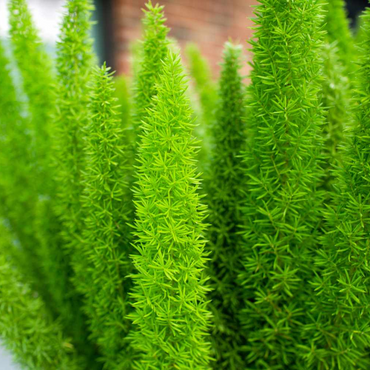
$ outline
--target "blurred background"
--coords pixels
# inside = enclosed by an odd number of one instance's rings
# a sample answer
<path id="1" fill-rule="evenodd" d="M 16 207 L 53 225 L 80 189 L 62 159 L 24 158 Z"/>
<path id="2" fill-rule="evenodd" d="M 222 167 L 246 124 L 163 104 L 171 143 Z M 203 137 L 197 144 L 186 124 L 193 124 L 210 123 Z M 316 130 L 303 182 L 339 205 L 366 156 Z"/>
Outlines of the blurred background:
<path id="1" fill-rule="evenodd" d="M 171 30 L 169 35 L 178 40 L 182 50 L 189 41 L 197 44 L 210 64 L 215 75 L 217 75 L 219 70 L 218 64 L 221 59 L 223 44 L 230 38 L 245 45 L 245 54 L 248 58 L 248 49 L 246 41 L 251 37 L 252 33 L 250 28 L 253 24 L 250 19 L 253 15 L 253 9 L 250 5 L 256 5 L 258 0 L 159 0 L 160 4 L 164 5 L 167 23 Z M 120 74 L 130 74 L 131 67 L 130 54 L 131 43 L 141 37 L 141 18 L 145 0 L 94 0 L 95 8 L 94 19 L 96 23 L 93 28 L 92 35 L 95 40 L 95 49 L 100 61 L 104 61 Z M 50 53 L 54 53 L 65 0 L 28 0 L 36 25 Z M 356 33 L 357 17 L 369 3 L 368 0 L 347 0 L 347 10 L 352 29 Z M 6 0 L 0 0 L 0 37 L 6 40 L 8 29 Z M 19 368 L 12 363 L 10 355 L 3 350 L 0 343 L 0 370 L 14 370 Z M 245 73 L 249 70 L 245 62 Z M 156 0 L 151 0 L 156 4 Z"/>
<path id="2" fill-rule="evenodd" d="M 219 68 L 218 64 L 221 58 L 223 44 L 230 38 L 246 45 L 245 54 L 249 54 L 246 42 L 251 36 L 252 32 L 250 28 L 252 24 L 253 10 L 252 6 L 258 4 L 257 0 L 159 0 L 160 4 L 164 5 L 167 19 L 167 25 L 171 28 L 170 35 L 177 40 L 182 48 L 189 42 L 196 42 L 203 54 L 210 63 L 213 71 L 217 75 Z M 141 36 L 141 18 L 145 0 L 94 0 L 96 10 L 94 16 L 96 23 L 93 29 L 93 36 L 95 40 L 95 48 L 101 62 L 105 61 L 119 74 L 123 73 L 130 74 L 130 44 Z M 58 35 L 58 29 L 65 0 L 28 0 L 29 4 L 42 37 L 48 45 L 48 50 L 53 51 Z M 351 22 L 351 26 L 355 31 L 357 17 L 368 4 L 368 0 L 347 0 L 347 9 Z M 0 37 L 6 37 L 8 27 L 7 20 L 6 0 L 0 0 Z"/>

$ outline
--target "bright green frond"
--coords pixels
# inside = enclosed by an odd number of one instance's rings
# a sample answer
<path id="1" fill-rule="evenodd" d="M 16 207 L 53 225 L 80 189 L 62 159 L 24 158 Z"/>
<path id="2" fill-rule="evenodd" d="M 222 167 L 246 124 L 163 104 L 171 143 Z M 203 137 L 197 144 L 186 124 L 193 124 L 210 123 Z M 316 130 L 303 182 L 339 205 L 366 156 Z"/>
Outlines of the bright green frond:
<path id="1" fill-rule="evenodd" d="M 169 53 L 156 86 L 158 92 L 150 109 L 150 114 L 142 126 L 143 133 L 138 152 L 137 181 L 135 191 L 136 218 L 134 235 L 136 239 L 135 244 L 138 254 L 132 257 L 137 271 L 133 276 L 135 286 L 132 296 L 135 311 L 129 316 L 135 326 L 131 338 L 134 347 L 143 353 L 142 361 L 135 363 L 135 369 L 208 369 L 210 346 L 207 340 L 210 315 L 207 309 L 206 294 L 208 290 L 204 273 L 206 261 L 204 230 L 205 207 L 201 205 L 198 193 L 200 181 L 196 172 L 196 143 L 192 135 L 193 128 L 192 115 L 186 95 L 187 88 L 179 56 Z"/>
<path id="2" fill-rule="evenodd" d="M 86 169 L 84 175 L 84 193 L 83 200 L 85 220 L 84 240 L 85 252 L 85 258 L 92 263 L 91 269 L 86 271 L 89 288 L 86 292 L 85 310 L 89 317 L 90 329 L 93 337 L 100 346 L 105 369 L 129 369 L 133 360 L 133 352 L 125 339 L 130 328 L 130 323 L 126 317 L 131 308 L 128 302 L 128 293 L 131 287 L 131 280 L 127 277 L 132 270 L 132 262 L 128 256 L 132 252 L 130 232 L 127 222 L 132 218 L 131 196 L 126 177 L 128 162 L 127 145 L 125 141 L 125 132 L 122 128 L 122 123 L 118 114 L 117 100 L 114 96 L 114 84 L 109 69 L 105 65 L 100 69 L 94 70 L 94 82 L 90 102 L 90 120 L 85 130 L 85 137 Z"/>
<path id="3" fill-rule="evenodd" d="M 297 346 L 306 342 L 301 327 L 309 319 L 305 313 L 309 304 L 314 298 L 314 292 L 308 281 L 314 273 L 314 254 L 318 246 L 323 195 L 319 188 L 323 174 L 320 166 L 322 146 L 321 127 L 323 120 L 323 111 L 319 99 L 321 69 L 320 64 L 320 54 L 322 34 L 320 30 L 322 22 L 319 0 L 262 0 L 256 11 L 254 38 L 251 42 L 253 58 L 248 104 L 251 110 L 248 116 L 248 147 L 243 156 L 246 180 L 244 184 L 245 197 L 244 204 L 245 229 L 244 254 L 244 271 L 240 275 L 240 281 L 244 287 L 244 308 L 240 315 L 248 341 L 245 347 L 248 365 L 256 369 L 304 369 L 304 364 Z"/>
<path id="4" fill-rule="evenodd" d="M 156 84 L 158 77 L 161 73 L 163 61 L 167 54 L 168 44 L 167 35 L 169 30 L 165 24 L 166 19 L 164 18 L 163 7 L 156 4 L 154 7 L 150 1 L 146 4 L 146 8 L 144 11 L 145 15 L 143 19 L 144 35 L 141 43 L 140 58 L 140 67 L 135 67 L 137 72 L 135 76 L 134 87 L 134 127 L 136 134 L 136 145 L 138 142 L 141 130 L 142 122 L 145 121 L 148 114 L 147 110 L 150 106 L 152 97 L 157 94 Z"/>
<path id="5" fill-rule="evenodd" d="M 314 322 L 306 328 L 307 334 L 311 339 L 310 345 L 306 348 L 306 356 L 313 369 L 368 369 L 370 365 L 368 350 L 370 343 L 370 333 L 368 328 L 370 300 L 369 281 L 369 242 L 370 234 L 369 219 L 370 207 L 369 202 L 370 182 L 367 174 L 370 170 L 370 126 L 368 118 L 370 110 L 370 75 L 369 71 L 370 55 L 370 9 L 364 15 L 364 42 L 361 48 L 361 54 L 356 101 L 353 105 L 354 117 L 354 125 L 344 133 L 348 139 L 341 154 L 343 163 L 334 173 L 336 180 L 334 184 L 336 190 L 333 194 L 333 205 L 326 211 L 326 232 L 323 238 L 323 246 L 318 251 L 315 261 L 320 273 L 311 283 L 317 293 L 317 301 L 312 310 Z"/>

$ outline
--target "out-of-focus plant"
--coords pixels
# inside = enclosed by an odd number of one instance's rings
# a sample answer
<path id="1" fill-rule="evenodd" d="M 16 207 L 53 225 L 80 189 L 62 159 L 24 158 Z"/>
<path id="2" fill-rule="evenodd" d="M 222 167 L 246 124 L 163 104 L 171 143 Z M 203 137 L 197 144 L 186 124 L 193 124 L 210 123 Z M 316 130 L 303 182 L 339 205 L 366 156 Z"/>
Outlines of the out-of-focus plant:
<path id="1" fill-rule="evenodd" d="M 55 180 L 57 200 L 55 205 L 55 209 L 63 227 L 61 234 L 63 241 L 62 247 L 70 269 L 68 278 L 73 280 L 74 287 L 70 286 L 68 294 L 69 298 L 69 306 L 64 318 L 67 323 L 73 339 L 80 350 L 85 352 L 87 360 L 91 365 L 94 360 L 94 349 L 87 339 L 89 335 L 84 315 L 82 311 L 82 294 L 89 290 L 91 282 L 86 279 L 86 272 L 91 266 L 90 261 L 85 257 L 82 233 L 84 228 L 83 217 L 83 210 L 81 198 L 83 191 L 82 175 L 85 163 L 83 136 L 83 129 L 88 124 L 89 112 L 88 108 L 90 89 L 89 81 L 93 62 L 92 43 L 90 35 L 92 5 L 90 0 L 69 0 L 66 6 L 66 12 L 62 23 L 60 37 L 57 47 L 56 67 L 57 71 L 56 102 L 56 111 L 53 128 L 53 168 L 55 172 Z"/>
<path id="2" fill-rule="evenodd" d="M 197 137 L 202 141 L 202 146 L 199 155 L 199 167 L 202 172 L 206 171 L 209 164 L 208 162 L 210 158 L 213 143 L 212 130 L 211 128 L 215 122 L 216 116 L 216 109 L 218 101 L 217 86 L 212 76 L 211 69 L 207 61 L 202 55 L 200 50 L 196 44 L 189 44 L 185 49 L 188 62 L 191 79 L 193 81 L 198 102 L 198 108 L 196 132 Z"/>
<path id="3" fill-rule="evenodd" d="M 209 266 L 210 286 L 212 290 L 210 294 L 211 301 L 210 306 L 213 316 L 214 326 L 212 332 L 212 339 L 214 346 L 214 355 L 217 361 L 213 366 L 217 369 L 240 369 L 245 367 L 244 359 L 245 355 L 242 351 L 245 339 L 238 316 L 241 308 L 242 287 L 238 283 L 238 275 L 242 269 L 242 243 L 241 226 L 243 222 L 242 207 L 244 198 L 243 183 L 244 172 L 241 164 L 242 160 L 240 154 L 246 143 L 245 106 L 245 88 L 240 74 L 242 46 L 227 42 L 225 46 L 219 88 L 219 96 L 215 122 L 210 128 L 214 142 L 209 168 L 205 175 L 205 190 L 209 216 L 206 220 L 210 223 L 207 236 L 211 260 Z"/>
<path id="4" fill-rule="evenodd" d="M 324 23 L 325 36 L 322 53 L 323 63 L 322 97 L 323 105 L 326 111 L 323 129 L 324 140 L 326 148 L 324 152 L 325 156 L 323 166 L 325 173 L 324 187 L 331 190 L 332 176 L 333 168 L 341 161 L 339 148 L 342 144 L 344 138 L 343 133 L 344 128 L 349 126 L 351 120 L 350 107 L 351 89 L 353 81 L 352 74 L 356 70 L 355 59 L 356 55 L 353 38 L 350 31 L 344 8 L 344 0 L 330 0 L 328 1 L 323 1 Z"/>
<path id="5" fill-rule="evenodd" d="M 83 364 L 79 359 L 74 347 L 66 337 L 59 322 L 53 320 L 43 302 L 25 283 L 21 275 L 11 263 L 11 259 L 7 258 L 9 250 L 13 248 L 11 235 L 1 223 L 0 228 L 0 331 L 2 342 L 14 355 L 18 362 L 27 369 L 47 369 L 76 370 L 82 368 Z"/>

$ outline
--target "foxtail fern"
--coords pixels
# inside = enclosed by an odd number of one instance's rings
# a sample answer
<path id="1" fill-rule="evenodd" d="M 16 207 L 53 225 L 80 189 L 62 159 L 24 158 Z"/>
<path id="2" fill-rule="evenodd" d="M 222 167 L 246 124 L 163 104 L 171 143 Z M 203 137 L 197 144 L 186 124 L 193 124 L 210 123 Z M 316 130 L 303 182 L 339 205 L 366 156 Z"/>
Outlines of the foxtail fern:
<path id="1" fill-rule="evenodd" d="M 313 275 L 313 258 L 318 242 L 323 193 L 317 190 L 322 174 L 319 163 L 322 146 L 320 127 L 323 113 L 318 97 L 320 86 L 321 10 L 318 0 L 262 0 L 256 11 L 254 38 L 251 42 L 253 57 L 249 103 L 252 111 L 248 115 L 248 133 L 251 137 L 244 155 L 246 180 L 244 187 L 246 192 L 244 212 L 246 225 L 244 249 L 244 272 L 239 276 L 244 287 L 245 306 L 240 315 L 248 341 L 246 348 L 248 366 L 258 369 L 304 369 L 299 359 L 297 345 L 302 342 L 302 326 L 306 320 L 305 310 L 306 302 L 312 300 L 313 292 L 307 280 Z"/>
<path id="2" fill-rule="evenodd" d="M 163 12 L 163 6 L 153 5 L 150 0 L 146 5 L 145 16 L 143 19 L 144 32 L 144 36 L 141 47 L 140 54 L 140 65 L 137 69 L 134 84 L 134 118 L 133 122 L 136 135 L 135 142 L 139 142 L 140 128 L 143 121 L 145 121 L 148 114 L 147 110 L 150 106 L 152 97 L 157 94 L 156 82 L 161 72 L 163 59 L 167 56 L 168 44 L 167 35 L 169 30 L 165 25 L 165 20 Z"/>
<path id="3" fill-rule="evenodd" d="M 190 75 L 194 83 L 196 92 L 199 102 L 199 124 L 195 127 L 196 134 L 202 142 L 202 146 L 199 155 L 199 165 L 201 171 L 206 171 L 209 163 L 209 158 L 213 142 L 211 126 L 214 124 L 218 99 L 216 83 L 213 80 L 211 70 L 207 60 L 202 55 L 198 47 L 194 44 L 189 44 L 186 49 Z"/>
<path id="4" fill-rule="evenodd" d="M 339 58 L 348 72 L 353 72 L 355 69 L 354 56 L 356 55 L 354 46 L 353 37 L 349 28 L 349 21 L 348 21 L 345 9 L 345 0 L 322 0 L 325 17 L 325 29 L 327 32 L 327 38 L 329 43 L 332 44 L 333 42 L 337 43 Z"/>
<path id="5" fill-rule="evenodd" d="M 86 295 L 86 311 L 89 317 L 92 336 L 100 347 L 106 369 L 129 369 L 132 361 L 132 353 L 125 338 L 130 328 L 130 322 L 126 317 L 131 307 L 128 302 L 128 294 L 131 284 L 127 276 L 132 271 L 129 255 L 132 249 L 130 245 L 131 240 L 130 233 L 127 223 L 131 218 L 130 194 L 126 180 L 127 159 L 127 147 L 123 138 L 124 133 L 117 109 L 112 76 L 105 64 L 101 69 L 96 69 L 94 73 L 94 83 L 90 105 L 90 111 L 91 117 L 85 133 L 86 167 L 84 181 L 85 232 L 86 258 L 92 263 L 91 272 L 85 271 L 89 277 L 91 286 Z"/>
<path id="6" fill-rule="evenodd" d="M 333 169 L 341 160 L 340 150 L 339 149 L 342 144 L 344 138 L 343 133 L 345 126 L 349 127 L 349 122 L 351 118 L 350 111 L 350 85 L 345 68 L 339 58 L 336 43 L 325 43 L 322 51 L 323 59 L 323 68 L 322 93 L 322 100 L 325 111 L 325 123 L 323 127 L 323 133 L 325 145 L 324 152 L 326 156 L 325 161 L 325 167 L 326 175 L 325 184 L 326 188 L 331 190 L 332 174 Z"/>
<path id="7" fill-rule="evenodd" d="M 216 116 L 216 121 L 211 127 L 214 140 L 214 146 L 209 169 L 205 178 L 206 199 L 209 210 L 209 216 L 207 220 L 210 224 L 207 237 L 209 241 L 208 247 L 211 252 L 211 262 L 208 272 L 213 290 L 210 295 L 211 303 L 210 307 L 214 318 L 214 325 L 212 336 L 216 358 L 215 369 L 239 369 L 245 367 L 244 360 L 245 355 L 240 353 L 243 342 L 243 337 L 238 318 L 242 300 L 242 288 L 237 282 L 238 274 L 241 270 L 242 250 L 242 239 L 240 226 L 243 222 L 241 208 L 244 197 L 242 186 L 243 173 L 240 154 L 245 145 L 246 138 L 245 125 L 245 90 L 239 70 L 241 66 L 241 46 L 232 44 L 228 42 L 225 46 L 220 81 L 219 101 Z"/>
<path id="8" fill-rule="evenodd" d="M 348 138 L 343 154 L 343 165 L 336 170 L 337 182 L 335 183 L 334 204 L 326 212 L 327 219 L 326 230 L 322 248 L 318 250 L 316 262 L 321 271 L 313 282 L 317 295 L 317 301 L 312 307 L 311 312 L 314 322 L 307 326 L 308 336 L 311 340 L 305 349 L 308 362 L 311 369 L 370 369 L 370 359 L 368 351 L 370 345 L 369 315 L 370 303 L 369 245 L 370 231 L 370 205 L 369 201 L 370 185 L 368 174 L 370 170 L 370 126 L 368 117 L 370 110 L 370 10 L 367 9 L 364 18 L 364 40 L 361 49 L 358 90 L 354 107 L 354 125 L 347 134 Z"/>
<path id="9" fill-rule="evenodd" d="M 325 41 L 322 54 L 323 58 L 323 80 L 322 84 L 323 100 L 323 104 L 326 109 L 326 121 L 323 127 L 323 132 L 326 146 L 325 151 L 326 158 L 324 167 L 326 172 L 325 187 L 331 190 L 332 174 L 333 167 L 341 160 L 338 149 L 342 142 L 344 126 L 348 126 L 350 118 L 349 109 L 349 103 L 353 78 L 351 77 L 351 73 L 355 71 L 354 56 L 355 51 L 353 38 L 350 32 L 348 21 L 345 12 L 343 0 L 322 0 L 323 5 L 324 23 L 324 28 L 326 32 Z"/>
<path id="10" fill-rule="evenodd" d="M 132 295 L 135 311 L 129 316 L 135 325 L 131 337 L 133 346 L 143 354 L 142 360 L 134 365 L 136 369 L 208 369 L 210 346 L 206 339 L 210 315 L 206 306 L 206 294 L 208 290 L 204 273 L 206 261 L 204 233 L 205 207 L 199 203 L 198 189 L 200 181 L 195 168 L 196 143 L 192 135 L 193 126 L 192 115 L 186 95 L 186 86 L 179 56 L 170 53 L 164 64 L 156 87 L 157 95 L 154 99 L 148 115 L 142 126 L 143 133 L 138 152 L 137 185 L 135 191 L 136 220 L 134 234 L 136 238 L 135 246 L 139 254 L 132 257 L 137 272 L 133 276 L 135 287 Z"/>
<path id="11" fill-rule="evenodd" d="M 85 259 L 82 235 L 83 225 L 81 196 L 83 191 L 82 172 L 84 167 L 83 134 L 82 129 L 87 123 L 88 115 L 89 90 L 88 85 L 92 62 L 92 43 L 89 37 L 91 22 L 90 22 L 92 6 L 90 0 L 69 0 L 66 6 L 66 13 L 62 23 L 60 39 L 57 46 L 57 70 L 58 74 L 57 95 L 57 112 L 55 121 L 54 144 L 54 165 L 56 173 L 56 179 L 58 200 L 56 210 L 63 224 L 63 237 L 65 254 L 73 268 L 73 280 L 78 292 L 83 293 L 89 289 L 86 279 L 85 271 L 89 268 L 89 261 Z M 88 334 L 85 327 L 84 319 L 80 311 L 81 301 L 76 291 L 71 287 L 67 293 L 71 301 L 71 310 L 73 314 L 64 318 L 69 321 L 69 329 L 76 343 L 87 353 L 92 349 L 87 340 Z"/>
<path id="12" fill-rule="evenodd" d="M 45 158 L 48 154 L 50 142 L 49 138 L 50 130 L 50 125 L 54 108 L 54 94 L 52 94 L 52 86 L 54 83 L 54 78 L 51 67 L 51 61 L 43 46 L 33 22 L 26 0 L 9 0 L 9 9 L 10 35 L 15 59 L 22 77 L 22 83 L 24 91 L 28 98 L 28 107 L 30 112 L 32 125 L 31 128 L 34 131 L 33 144 L 34 149 L 40 158 L 39 165 L 45 175 Z"/>
<path id="13" fill-rule="evenodd" d="M 53 208 L 55 199 L 55 189 L 50 162 L 50 152 L 51 142 L 50 138 L 52 122 L 55 111 L 55 95 L 53 89 L 55 82 L 54 75 L 51 68 L 51 61 L 45 51 L 32 20 L 30 12 L 24 0 L 11 0 L 9 4 L 10 18 L 10 33 L 15 59 L 21 75 L 22 86 L 27 98 L 28 117 L 31 134 L 30 146 L 35 154 L 32 180 L 35 191 L 34 195 L 33 219 L 29 222 L 32 229 L 32 236 L 29 236 L 25 246 L 36 254 L 37 262 L 31 263 L 44 274 L 43 286 L 47 289 L 47 293 L 40 292 L 45 298 L 47 305 L 51 307 L 55 314 L 64 314 L 65 306 L 65 292 L 69 284 L 68 267 L 62 249 L 59 235 L 61 226 Z"/>
<path id="14" fill-rule="evenodd" d="M 7 85 L 11 84 L 8 77 L 4 77 L 5 88 L 9 89 L 10 96 L 4 100 L 10 105 L 4 109 L 3 116 L 17 105 L 17 113 L 14 109 L 11 117 L 7 117 L 7 120 L 14 120 L 15 124 L 6 123 L 5 133 L 7 137 L 9 153 L 5 156 L 10 156 L 8 162 L 12 169 L 8 168 L 8 180 L 13 180 L 4 191 L 5 199 L 4 204 L 7 209 L 5 216 L 10 224 L 13 234 L 20 243 L 22 252 L 16 258 L 22 272 L 29 282 L 48 302 L 51 298 L 44 284 L 45 277 L 41 268 L 43 263 L 39 260 L 40 251 L 35 222 L 39 202 L 47 193 L 45 183 L 49 184 L 48 173 L 45 169 L 48 138 L 47 128 L 50 121 L 50 114 L 52 106 L 52 101 L 50 92 L 52 83 L 51 64 L 43 48 L 32 21 L 30 13 L 25 2 L 13 0 L 9 2 L 10 24 L 10 34 L 13 52 L 21 77 L 21 84 L 27 97 L 27 104 L 15 96 L 15 88 Z M 11 162 L 12 152 L 17 152 L 25 157 Z M 17 135 L 20 142 L 9 142 Z M 7 172 L 5 166 L 4 177 Z M 19 100 L 18 104 L 14 100 Z"/>
<path id="15" fill-rule="evenodd" d="M 23 279 L 18 271 L 11 265 L 6 256 L 12 247 L 12 238 L 4 226 L 0 224 L 0 331 L 1 341 L 12 353 L 17 361 L 25 368 L 34 370 L 45 369 L 77 370 L 81 368 L 81 364 L 78 360 L 73 345 L 64 335 L 60 323 L 52 320 L 42 300 L 28 286 L 23 283 Z"/>
<path id="16" fill-rule="evenodd" d="M 29 145 L 32 140 L 30 133 L 29 122 L 23 115 L 22 105 L 17 97 L 17 92 L 10 71 L 11 65 L 2 42 L 0 42 L 0 129 L 1 133 L 0 138 L 0 207 L 1 215 L 9 224 L 13 235 L 22 246 L 19 250 L 15 249 L 13 257 L 20 266 L 22 273 L 29 279 L 41 283 L 42 275 L 37 273 L 37 255 L 31 246 L 35 243 L 34 231 L 32 227 L 33 223 L 35 204 L 37 196 L 33 174 L 34 157 Z"/>
<path id="17" fill-rule="evenodd" d="M 128 128 L 130 121 L 130 117 L 131 101 L 129 85 L 128 77 L 124 75 L 119 76 L 114 78 L 114 86 L 115 88 L 113 93 L 118 102 L 118 107 L 117 107 L 122 123 L 123 127 Z"/>
<path id="18" fill-rule="evenodd" d="M 216 84 L 213 80 L 211 70 L 207 60 L 202 55 L 198 47 L 194 44 L 189 44 L 186 49 L 187 59 L 188 59 L 190 76 L 194 82 L 197 93 L 200 101 L 203 120 L 204 120 L 207 127 L 213 124 L 215 119 L 217 102 L 218 100 Z"/>
<path id="19" fill-rule="evenodd" d="M 117 106 L 118 111 L 121 121 L 121 126 L 124 130 L 124 134 L 125 140 L 128 145 L 126 152 L 127 156 L 128 165 L 127 174 L 130 185 L 132 184 L 133 171 L 134 159 L 134 149 L 136 146 L 135 140 L 137 139 L 135 131 L 133 127 L 133 102 L 131 80 L 127 77 L 129 76 L 121 75 L 114 78 L 114 86 L 115 88 L 113 93 L 115 98 L 117 98 L 118 108 Z M 130 201 L 133 211 L 132 197 L 131 193 Z"/>
<path id="20" fill-rule="evenodd" d="M 57 57 L 58 84 L 57 89 L 58 98 L 55 131 L 55 166 L 57 167 L 58 193 L 59 200 L 58 205 L 58 212 L 64 223 L 65 230 L 64 235 L 68 250 L 68 254 L 72 255 L 72 263 L 78 280 L 82 278 L 77 284 L 83 284 L 83 270 L 86 264 L 82 260 L 82 249 L 79 245 L 79 236 L 82 230 L 81 203 L 81 195 L 83 188 L 81 180 L 81 173 L 84 167 L 84 158 L 82 134 L 82 129 L 87 123 L 88 111 L 87 107 L 89 92 L 88 84 L 92 61 L 91 40 L 89 40 L 91 8 L 90 0 L 70 0 L 67 4 L 67 12 L 63 21 L 61 33 L 61 40 L 58 44 Z"/>

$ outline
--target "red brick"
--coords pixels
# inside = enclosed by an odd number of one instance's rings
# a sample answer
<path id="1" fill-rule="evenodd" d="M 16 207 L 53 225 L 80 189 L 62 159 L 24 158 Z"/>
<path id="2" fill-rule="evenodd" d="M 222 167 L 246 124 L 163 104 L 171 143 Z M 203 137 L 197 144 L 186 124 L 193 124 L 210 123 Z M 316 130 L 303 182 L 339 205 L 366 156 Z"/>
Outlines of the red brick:
<path id="1" fill-rule="evenodd" d="M 247 39 L 251 38 L 252 32 L 249 28 L 254 24 L 249 18 L 253 15 L 253 10 L 250 5 L 257 4 L 256 0 L 163 0 L 154 2 L 165 6 L 166 23 L 171 28 L 170 35 L 178 39 L 180 45 L 183 49 L 187 42 L 197 42 L 204 55 L 210 62 L 214 73 L 218 74 L 224 42 L 231 38 L 245 45 L 245 55 L 250 57 L 248 50 Z M 143 14 L 141 10 L 145 4 L 146 0 L 113 0 L 113 11 L 115 30 L 113 37 L 115 42 L 115 65 L 118 73 L 129 73 L 130 58 L 128 44 L 141 36 L 141 18 Z M 243 73 L 250 69 L 245 62 Z"/>

